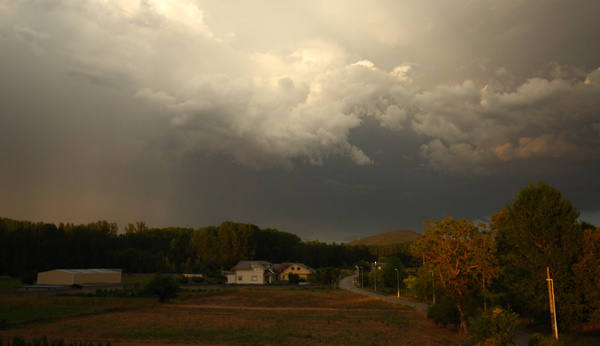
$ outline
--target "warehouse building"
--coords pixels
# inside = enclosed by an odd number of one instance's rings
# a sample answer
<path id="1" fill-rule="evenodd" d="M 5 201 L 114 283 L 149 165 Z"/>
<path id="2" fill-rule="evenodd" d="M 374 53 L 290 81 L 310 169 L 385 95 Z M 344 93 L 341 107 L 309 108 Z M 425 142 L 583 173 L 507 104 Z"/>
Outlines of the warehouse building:
<path id="1" fill-rule="evenodd" d="M 56 269 L 38 273 L 36 285 L 62 285 L 66 286 L 75 285 L 113 285 L 121 283 L 122 269 Z"/>

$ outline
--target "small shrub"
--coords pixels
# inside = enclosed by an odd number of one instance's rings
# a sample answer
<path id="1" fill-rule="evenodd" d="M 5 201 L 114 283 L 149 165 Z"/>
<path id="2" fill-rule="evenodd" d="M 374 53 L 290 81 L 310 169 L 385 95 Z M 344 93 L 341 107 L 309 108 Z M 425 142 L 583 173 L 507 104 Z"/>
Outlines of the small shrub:
<path id="1" fill-rule="evenodd" d="M 299 275 L 297 274 L 289 274 L 288 279 L 288 284 L 290 285 L 294 285 L 298 284 L 299 280 Z"/>
<path id="2" fill-rule="evenodd" d="M 430 306 L 427 311 L 427 317 L 433 320 L 435 324 L 443 325 L 452 324 L 457 324 L 460 322 L 460 318 L 459 313 L 454 303 L 450 299 L 446 298 L 441 300 L 435 304 Z"/>
<path id="3" fill-rule="evenodd" d="M 473 341 L 487 345 L 512 345 L 517 326 L 517 321 L 518 315 L 508 310 L 497 307 L 486 312 L 475 318 L 469 319 L 469 332 L 473 340 Z"/>
<path id="4" fill-rule="evenodd" d="M 180 288 L 179 284 L 176 279 L 169 275 L 158 274 L 153 277 L 153 279 L 146 285 L 145 290 L 148 294 L 157 295 L 160 302 L 165 302 L 172 298 L 175 298 Z"/>

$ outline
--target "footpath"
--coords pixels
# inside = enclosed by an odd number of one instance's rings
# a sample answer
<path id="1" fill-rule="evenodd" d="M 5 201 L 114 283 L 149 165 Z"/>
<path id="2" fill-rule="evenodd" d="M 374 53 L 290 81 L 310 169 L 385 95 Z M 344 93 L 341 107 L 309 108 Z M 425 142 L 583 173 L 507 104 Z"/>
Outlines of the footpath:
<path id="1" fill-rule="evenodd" d="M 395 304 L 399 304 L 413 307 L 417 310 L 423 311 L 427 311 L 429 305 L 424 303 L 409 301 L 386 296 L 373 292 L 359 288 L 355 287 L 353 281 L 353 276 L 349 276 L 344 278 L 340 282 L 339 287 L 342 289 L 347 290 L 354 293 L 372 297 L 384 300 Z"/>

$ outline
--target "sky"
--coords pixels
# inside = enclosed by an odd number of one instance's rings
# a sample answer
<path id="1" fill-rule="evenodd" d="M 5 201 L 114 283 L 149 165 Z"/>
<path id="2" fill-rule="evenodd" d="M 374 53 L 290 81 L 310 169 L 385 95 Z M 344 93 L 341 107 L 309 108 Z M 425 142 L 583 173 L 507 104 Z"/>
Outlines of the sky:
<path id="1" fill-rule="evenodd" d="M 423 221 L 451 216 L 485 221 L 514 198 L 522 187 L 542 180 L 556 187 L 581 211 L 581 219 L 600 225 L 600 2 L 593 0 L 284 1 L 98 0 L 0 0 L 0 216 L 35 221 L 86 223 L 105 219 L 123 226 L 141 220 L 154 227 L 178 226 L 201 227 L 231 220 L 297 233 L 302 239 L 343 242 L 395 229 L 423 230 Z"/>

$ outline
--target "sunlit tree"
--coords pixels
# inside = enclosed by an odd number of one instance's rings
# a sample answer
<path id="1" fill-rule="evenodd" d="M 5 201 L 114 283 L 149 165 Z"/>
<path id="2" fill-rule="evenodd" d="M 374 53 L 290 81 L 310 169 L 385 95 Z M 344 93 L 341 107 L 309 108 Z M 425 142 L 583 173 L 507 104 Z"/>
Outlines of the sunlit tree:
<path id="1" fill-rule="evenodd" d="M 467 317 L 466 304 L 473 291 L 479 291 L 489 279 L 496 275 L 497 270 L 496 259 L 496 247 L 493 237 L 482 224 L 476 225 L 471 220 L 448 217 L 439 221 L 427 220 L 424 234 L 419 237 L 413 246 L 413 251 L 422 257 L 425 270 L 433 272 L 437 283 L 442 287 L 444 292 L 455 304 L 460 316 L 460 327 L 463 331 L 467 331 Z"/>

